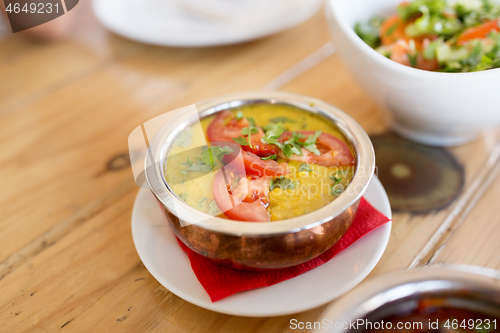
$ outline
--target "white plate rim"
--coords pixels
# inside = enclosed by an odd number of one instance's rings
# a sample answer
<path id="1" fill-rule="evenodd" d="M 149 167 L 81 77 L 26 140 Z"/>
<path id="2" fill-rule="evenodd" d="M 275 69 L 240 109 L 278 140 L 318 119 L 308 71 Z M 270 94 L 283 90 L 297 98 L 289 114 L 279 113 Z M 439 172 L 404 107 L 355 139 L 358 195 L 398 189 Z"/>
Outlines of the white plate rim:
<path id="1" fill-rule="evenodd" d="M 231 35 L 230 33 L 226 36 L 212 36 L 212 39 L 203 40 L 193 37 L 185 39 L 180 39 L 175 37 L 171 37 L 167 34 L 156 34 L 130 26 L 130 22 L 125 21 L 119 22 L 113 17 L 113 6 L 106 7 L 106 3 L 115 0 L 92 0 L 92 9 L 96 18 L 108 29 L 121 36 L 136 41 L 160 46 L 181 47 L 205 47 L 226 45 L 246 42 L 260 38 L 280 32 L 297 25 L 305 21 L 314 15 L 322 6 L 324 0 L 318 0 L 310 1 L 307 6 L 296 12 L 292 15 L 285 16 L 281 21 L 277 19 L 272 21 L 268 26 L 259 25 L 255 26 L 254 30 L 248 30 L 239 36 Z M 133 13 L 135 8 L 130 8 L 129 11 Z"/>
<path id="2" fill-rule="evenodd" d="M 174 294 L 188 302 L 209 310 L 225 314 L 252 317 L 265 317 L 287 315 L 312 309 L 327 303 L 341 296 L 355 287 L 372 271 L 382 256 L 387 246 L 392 226 L 391 221 L 370 232 L 326 263 L 314 269 L 296 277 L 268 287 L 241 292 L 230 296 L 216 302 L 212 302 L 204 290 L 205 296 L 197 296 L 181 288 L 161 274 L 156 264 L 151 261 L 146 247 L 140 243 L 142 229 L 141 222 L 141 200 L 154 200 L 157 207 L 157 213 L 161 214 L 164 220 L 163 212 L 148 188 L 141 188 L 135 200 L 132 212 L 132 236 L 138 254 L 146 268 L 157 281 Z M 247 305 L 249 299 L 257 299 L 268 304 L 271 298 L 265 295 L 270 295 L 275 288 L 284 289 L 288 287 L 297 290 L 299 280 L 314 288 L 316 282 L 322 279 L 320 270 L 332 269 L 340 257 L 352 264 L 348 257 L 360 252 L 370 255 L 368 262 L 344 285 L 333 288 L 321 298 L 303 300 L 299 302 L 283 302 L 282 306 L 271 309 L 263 309 L 258 306 L 249 309 Z M 373 177 L 364 198 L 391 220 L 392 216 L 389 200 L 383 187 L 377 177 Z M 170 229 L 169 242 L 173 241 L 179 250 L 178 255 L 188 262 L 189 271 L 182 271 L 177 267 L 173 270 L 179 274 L 188 274 L 194 276 L 199 285 L 192 288 L 202 288 L 192 270 L 187 256 L 178 244 L 173 233 Z M 369 251 L 365 251 L 371 246 L 376 246 Z M 259 293 L 256 297 L 248 296 Z M 271 300 L 276 303 L 276 296 Z M 357 266 L 354 262 L 352 267 Z M 282 290 L 277 292 L 283 294 Z"/>

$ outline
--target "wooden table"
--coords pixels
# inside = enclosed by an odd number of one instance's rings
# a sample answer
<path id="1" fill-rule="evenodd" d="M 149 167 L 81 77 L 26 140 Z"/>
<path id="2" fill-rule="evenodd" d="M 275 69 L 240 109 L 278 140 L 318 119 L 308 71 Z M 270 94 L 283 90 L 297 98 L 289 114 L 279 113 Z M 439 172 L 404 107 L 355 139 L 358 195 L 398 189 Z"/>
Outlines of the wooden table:
<path id="1" fill-rule="evenodd" d="M 145 269 L 135 250 L 130 229 L 131 209 L 138 190 L 127 162 L 128 152 L 127 137 L 136 126 L 160 114 L 218 94 L 265 88 L 298 92 L 319 98 L 338 106 L 352 116 L 371 134 L 386 131 L 378 108 L 358 87 L 334 51 L 322 11 L 306 22 L 285 32 L 257 41 L 232 46 L 197 49 L 180 49 L 149 46 L 120 38 L 104 30 L 93 18 L 87 2 L 82 2 L 75 11 L 76 27 L 69 39 L 53 43 L 35 43 L 11 34 L 0 42 L 0 182 L 2 190 L 0 194 L 0 332 L 53 332 L 57 331 L 112 332 L 166 331 L 171 332 L 273 332 L 290 331 L 290 319 L 313 322 L 325 306 L 294 315 L 268 318 L 243 318 L 215 313 L 187 303 L 164 288 Z M 368 278 L 390 271 L 439 262 L 465 263 L 500 268 L 500 177 L 500 130 L 489 132 L 473 143 L 449 150 L 464 166 L 466 186 L 454 203 L 441 211 L 418 215 L 406 213 L 395 213 L 391 239 L 382 259 Z"/>

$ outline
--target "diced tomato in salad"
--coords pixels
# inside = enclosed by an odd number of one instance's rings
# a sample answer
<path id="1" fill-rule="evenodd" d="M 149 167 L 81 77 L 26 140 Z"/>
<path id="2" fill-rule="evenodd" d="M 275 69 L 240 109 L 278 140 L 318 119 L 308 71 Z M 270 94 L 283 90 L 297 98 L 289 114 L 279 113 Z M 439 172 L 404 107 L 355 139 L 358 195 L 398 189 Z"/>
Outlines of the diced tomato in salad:
<path id="1" fill-rule="evenodd" d="M 355 30 L 359 37 L 369 45 L 383 55 L 392 60 L 403 65 L 430 71 L 455 72 L 468 72 L 500 68 L 500 3 L 489 0 L 482 1 L 480 5 L 469 5 L 460 1 L 436 0 L 415 0 L 411 2 L 402 2 L 397 8 L 397 14 L 386 18 L 375 16 L 367 22 L 360 22 L 355 26 Z"/>

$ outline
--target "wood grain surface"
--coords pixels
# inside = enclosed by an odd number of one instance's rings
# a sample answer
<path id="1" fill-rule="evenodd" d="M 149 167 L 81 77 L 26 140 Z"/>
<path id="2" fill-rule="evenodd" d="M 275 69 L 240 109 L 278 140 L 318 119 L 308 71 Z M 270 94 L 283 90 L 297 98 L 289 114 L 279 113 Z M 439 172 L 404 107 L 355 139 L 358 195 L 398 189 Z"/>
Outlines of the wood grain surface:
<path id="1" fill-rule="evenodd" d="M 200 308 L 181 299 L 162 287 L 146 270 L 135 251 L 130 228 L 131 209 L 138 190 L 128 163 L 127 136 L 140 124 L 162 113 L 220 94 L 266 88 L 297 92 L 320 98 L 341 108 L 357 120 L 369 134 L 386 132 L 379 109 L 360 89 L 335 53 L 322 12 L 297 27 L 260 40 L 232 46 L 197 49 L 181 49 L 150 46 L 123 39 L 104 30 L 91 15 L 89 2 L 83 2 L 74 9 L 77 18 L 76 27 L 67 39 L 51 43 L 36 43 L 11 34 L 0 41 L 0 208 L 3 216 L 0 222 L 0 332 L 291 332 L 290 320 L 311 321 L 317 318 L 325 306 L 294 315 L 266 318 L 251 318 L 223 315 Z M 452 204 L 441 211 L 418 215 L 405 213 L 395 213 L 391 239 L 383 257 L 369 278 L 392 270 L 414 268 L 437 262 L 466 263 L 500 268 L 500 209 L 498 203 L 500 192 L 500 131 L 492 130 L 471 144 L 449 149 L 465 169 L 465 189 Z"/>

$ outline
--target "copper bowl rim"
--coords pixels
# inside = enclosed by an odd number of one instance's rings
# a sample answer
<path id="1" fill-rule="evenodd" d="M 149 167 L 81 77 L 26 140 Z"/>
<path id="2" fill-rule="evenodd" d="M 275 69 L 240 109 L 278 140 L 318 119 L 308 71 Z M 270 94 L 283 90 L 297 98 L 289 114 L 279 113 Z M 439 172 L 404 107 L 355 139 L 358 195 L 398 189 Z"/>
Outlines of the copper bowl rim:
<path id="1" fill-rule="evenodd" d="M 168 185 L 163 172 L 167 154 L 171 146 L 179 134 L 185 129 L 193 124 L 197 120 L 187 117 L 179 117 L 164 125 L 157 133 L 151 142 L 145 162 L 145 174 L 148 185 L 153 193 L 163 206 L 179 218 L 192 224 L 194 220 L 197 227 L 227 235 L 260 237 L 275 236 L 293 233 L 312 228 L 332 220 L 357 202 L 365 192 L 371 180 L 375 167 L 375 156 L 372 144 L 368 136 L 361 126 L 351 117 L 339 109 L 316 98 L 288 92 L 268 91 L 249 91 L 206 99 L 196 104 L 197 111 L 200 119 L 226 109 L 243 105 L 264 103 L 289 105 L 297 107 L 305 111 L 320 115 L 333 122 L 350 142 L 356 154 L 356 169 L 353 179 L 344 192 L 335 200 L 319 209 L 307 214 L 294 218 L 268 222 L 244 222 L 224 219 L 204 213 L 188 205 L 175 194 Z M 151 165 L 149 160 L 158 161 Z"/>
<path id="2" fill-rule="evenodd" d="M 395 271 L 381 275 L 363 284 L 339 301 L 326 308 L 320 315 L 320 320 L 324 319 L 334 323 L 354 322 L 378 311 L 391 302 L 410 300 L 423 296 L 456 295 L 473 294 L 481 294 L 495 304 L 496 310 L 500 305 L 500 271 L 490 268 L 465 264 L 435 264 L 420 268 L 403 271 Z M 315 333 L 323 332 L 342 333 L 352 332 L 348 327 L 336 327 L 330 330 L 314 330 Z"/>

